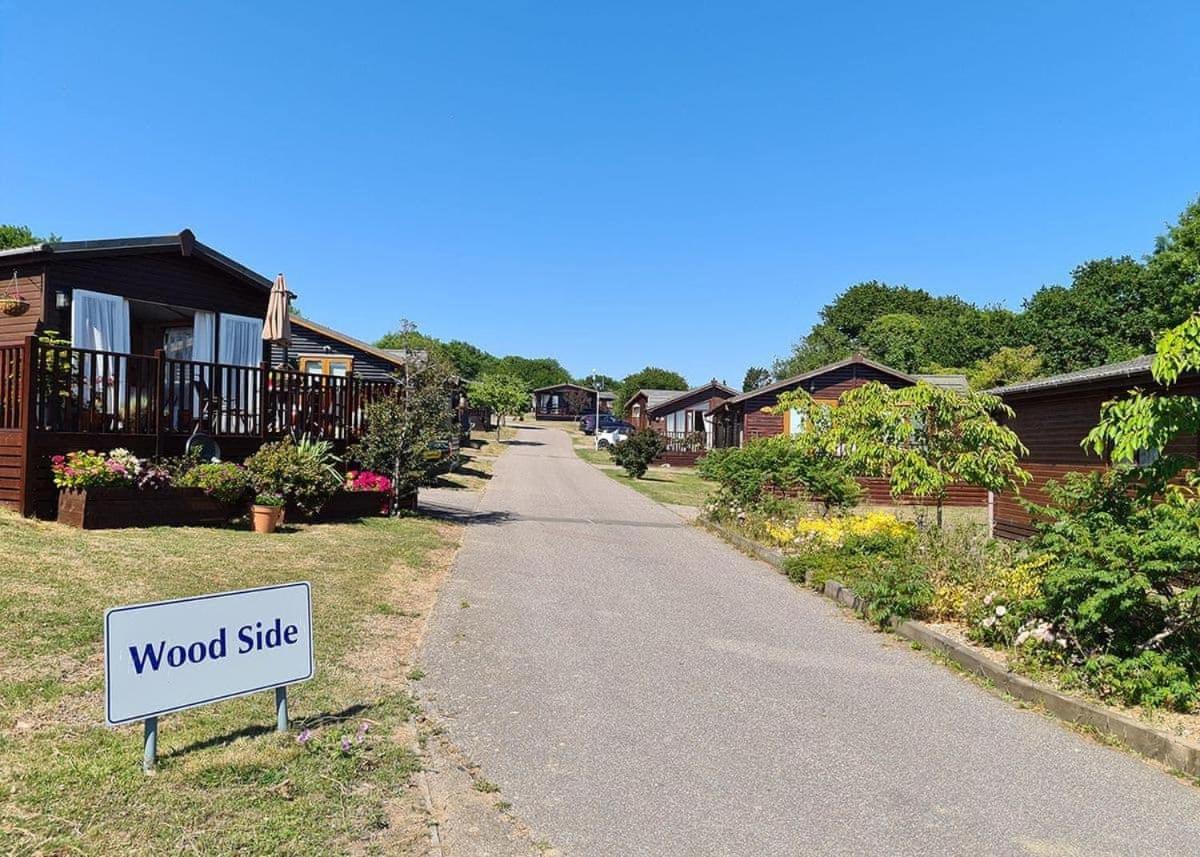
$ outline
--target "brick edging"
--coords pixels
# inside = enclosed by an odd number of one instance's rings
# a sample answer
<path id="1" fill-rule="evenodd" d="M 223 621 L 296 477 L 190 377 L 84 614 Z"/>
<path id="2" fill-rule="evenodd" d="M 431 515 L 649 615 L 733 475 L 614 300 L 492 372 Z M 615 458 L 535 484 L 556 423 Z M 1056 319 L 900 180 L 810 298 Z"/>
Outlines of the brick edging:
<path id="1" fill-rule="evenodd" d="M 1004 666 L 978 653 L 970 647 L 916 620 L 902 620 L 893 616 L 891 620 L 893 631 L 900 636 L 946 656 L 962 667 L 992 682 L 998 690 L 1015 698 L 1040 705 L 1050 714 L 1061 720 L 1089 727 L 1104 735 L 1115 737 L 1140 754 L 1189 775 L 1200 777 L 1200 744 L 1037 683 L 1010 671 Z M 700 517 L 698 523 L 724 539 L 782 571 L 784 567 L 782 553 L 731 531 L 712 521 Z M 860 611 L 866 603 L 848 587 L 831 580 L 825 583 L 823 595 L 844 605 Z"/>

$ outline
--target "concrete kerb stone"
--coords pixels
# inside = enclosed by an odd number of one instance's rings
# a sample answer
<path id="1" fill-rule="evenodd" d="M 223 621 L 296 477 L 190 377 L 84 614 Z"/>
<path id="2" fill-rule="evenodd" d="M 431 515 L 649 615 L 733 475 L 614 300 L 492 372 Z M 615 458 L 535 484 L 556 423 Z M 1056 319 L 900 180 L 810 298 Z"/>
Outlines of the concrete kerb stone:
<path id="1" fill-rule="evenodd" d="M 1022 701 L 1036 704 L 1058 719 L 1094 729 L 1097 733 L 1116 738 L 1140 754 L 1186 774 L 1200 777 L 1200 744 L 1042 685 L 1014 673 L 966 645 L 939 632 L 920 622 L 892 617 L 891 624 L 897 635 L 945 656 L 967 670 L 989 680 L 1000 691 Z M 762 545 L 707 519 L 699 519 L 703 526 L 734 545 L 783 571 L 784 559 L 781 552 Z M 824 584 L 823 595 L 858 612 L 864 610 L 865 602 L 848 587 L 830 579 Z"/>

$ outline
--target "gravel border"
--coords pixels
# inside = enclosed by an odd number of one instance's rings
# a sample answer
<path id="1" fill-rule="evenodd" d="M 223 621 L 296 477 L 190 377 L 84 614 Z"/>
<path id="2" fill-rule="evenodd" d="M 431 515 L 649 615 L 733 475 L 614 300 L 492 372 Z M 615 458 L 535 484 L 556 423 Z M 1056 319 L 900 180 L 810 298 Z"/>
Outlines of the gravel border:
<path id="1" fill-rule="evenodd" d="M 1100 734 L 1115 738 L 1140 754 L 1193 777 L 1200 777 L 1200 744 L 1153 727 L 1135 719 L 1071 696 L 1018 675 L 961 643 L 918 621 L 891 617 L 895 634 L 946 656 L 962 667 L 992 682 L 998 690 L 1017 699 L 1039 705 L 1056 718 L 1091 728 Z M 783 552 L 762 545 L 707 519 L 699 518 L 698 523 L 735 546 L 783 571 Z M 823 595 L 844 605 L 860 611 L 866 603 L 849 588 L 831 579 L 824 584 Z"/>

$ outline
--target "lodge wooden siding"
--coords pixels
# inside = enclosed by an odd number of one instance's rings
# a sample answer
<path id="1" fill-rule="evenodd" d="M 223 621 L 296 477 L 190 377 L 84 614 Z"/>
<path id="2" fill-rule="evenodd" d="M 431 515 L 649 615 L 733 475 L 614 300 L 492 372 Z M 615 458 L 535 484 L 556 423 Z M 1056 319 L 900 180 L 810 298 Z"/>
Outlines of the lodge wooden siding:
<path id="1" fill-rule="evenodd" d="M 9 296 L 13 286 L 13 274 L 16 273 L 17 292 L 31 305 L 24 315 L 14 317 L 0 313 L 0 345 L 15 345 L 21 343 L 26 336 L 36 334 L 43 315 L 45 301 L 44 266 L 40 263 L 34 265 L 17 266 L 10 268 L 0 266 L 0 295 Z"/>
<path id="2" fill-rule="evenodd" d="M 393 379 L 403 371 L 402 367 L 367 351 L 352 346 L 344 342 L 293 322 L 292 327 L 292 344 L 287 350 L 289 361 L 294 366 L 301 355 L 327 356 L 338 355 L 353 357 L 352 374 L 357 377 L 374 380 L 386 380 Z M 276 365 L 283 363 L 283 349 L 273 345 L 271 355 L 271 364 Z"/>
<path id="3" fill-rule="evenodd" d="M 1006 395 L 1000 390 L 1001 397 L 1015 410 L 1015 417 L 1004 421 L 1016 433 L 1029 452 L 1021 461 L 1021 466 L 1032 475 L 1031 481 L 1019 490 L 1020 498 L 1043 506 L 1050 501 L 1045 489 L 1049 481 L 1061 482 L 1067 474 L 1107 470 L 1110 462 L 1082 448 L 1081 441 L 1099 421 L 1102 403 L 1121 397 L 1134 387 L 1161 392 L 1161 388 L 1146 375 L 1142 377 L 1111 379 L 1099 384 L 1074 385 Z M 1034 533 L 1033 520 L 1014 492 L 1005 492 L 995 497 L 994 514 L 995 532 L 998 536 L 1015 539 L 1027 538 Z M 1199 449 L 1196 436 L 1181 436 L 1167 445 L 1167 452 L 1196 456 Z M 1200 379 L 1189 379 L 1171 389 L 1173 394 L 1200 395 Z"/>
<path id="4" fill-rule="evenodd" d="M 264 318 L 268 303 L 268 290 L 257 288 L 195 256 L 183 256 L 177 246 L 160 252 L 141 251 L 137 254 L 102 256 L 86 258 L 66 257 L 45 261 L 47 272 L 45 290 L 47 296 L 46 327 L 65 333 L 69 331 L 70 319 L 69 310 L 58 311 L 51 296 L 60 289 L 83 289 L 121 296 L 133 300 L 260 318 Z"/>
<path id="5" fill-rule="evenodd" d="M 846 365 L 781 388 L 753 396 L 739 403 L 744 412 L 743 429 L 745 441 L 782 434 L 784 430 L 784 417 L 767 412 L 778 404 L 780 395 L 798 389 L 804 389 L 816 398 L 836 400 L 844 393 L 874 380 L 894 388 L 909 386 L 907 382 L 891 374 L 882 372 L 867 364 L 853 362 Z"/>

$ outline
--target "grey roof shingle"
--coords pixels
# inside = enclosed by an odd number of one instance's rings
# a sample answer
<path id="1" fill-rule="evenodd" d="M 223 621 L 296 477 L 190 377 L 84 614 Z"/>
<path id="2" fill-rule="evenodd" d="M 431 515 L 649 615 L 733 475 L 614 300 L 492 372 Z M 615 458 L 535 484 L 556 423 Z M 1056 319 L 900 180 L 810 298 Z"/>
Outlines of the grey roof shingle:
<path id="1" fill-rule="evenodd" d="M 649 389 L 639 389 L 632 398 L 636 398 L 639 395 L 646 395 L 647 401 L 646 405 L 647 409 L 652 409 L 661 404 L 681 395 L 683 391 L 675 390 Z"/>
<path id="2" fill-rule="evenodd" d="M 1022 382 L 1006 386 L 991 389 L 986 392 L 1001 396 L 1016 393 L 1020 393 L 1113 379 L 1131 378 L 1149 373 L 1153 355 L 1143 355 L 1132 359 Z"/>

